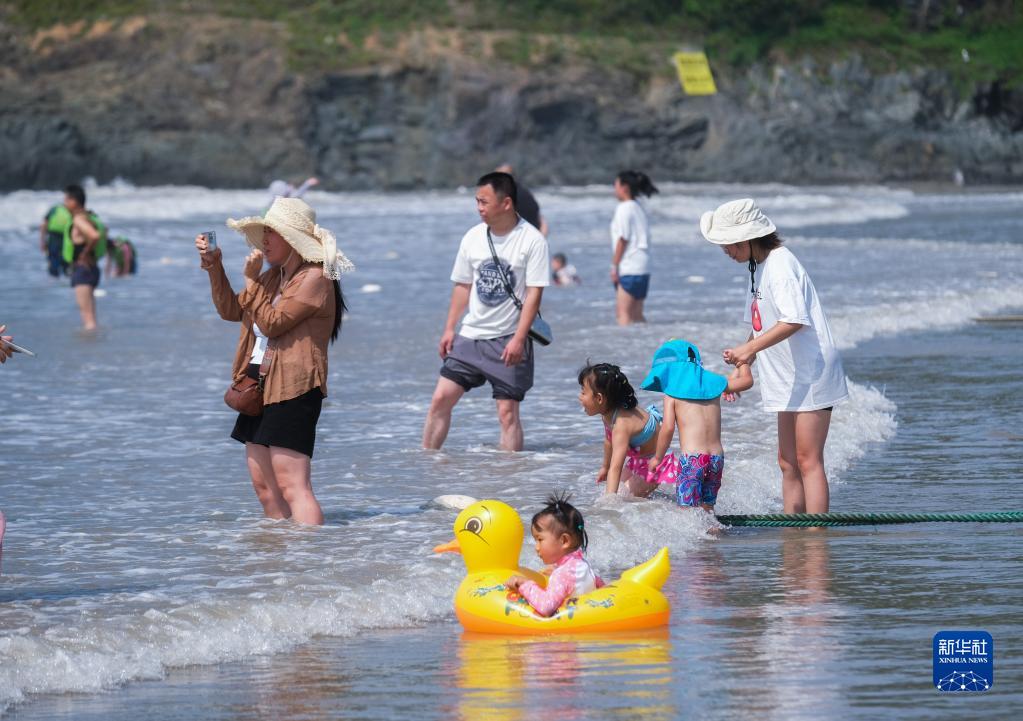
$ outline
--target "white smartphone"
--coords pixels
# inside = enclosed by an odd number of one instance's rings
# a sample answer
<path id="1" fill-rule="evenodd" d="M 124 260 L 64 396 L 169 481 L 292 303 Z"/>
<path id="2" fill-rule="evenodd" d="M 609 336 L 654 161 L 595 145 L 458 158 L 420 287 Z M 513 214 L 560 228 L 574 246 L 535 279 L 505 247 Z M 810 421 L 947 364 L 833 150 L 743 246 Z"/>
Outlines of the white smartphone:
<path id="1" fill-rule="evenodd" d="M 0 342 L 2 342 L 14 352 L 22 353 L 35 358 L 35 353 L 10 341 L 0 338 Z"/>
<path id="2" fill-rule="evenodd" d="M 208 244 L 207 252 L 212 252 L 217 248 L 217 244 L 216 235 L 215 231 L 207 231 L 203 234 Z"/>

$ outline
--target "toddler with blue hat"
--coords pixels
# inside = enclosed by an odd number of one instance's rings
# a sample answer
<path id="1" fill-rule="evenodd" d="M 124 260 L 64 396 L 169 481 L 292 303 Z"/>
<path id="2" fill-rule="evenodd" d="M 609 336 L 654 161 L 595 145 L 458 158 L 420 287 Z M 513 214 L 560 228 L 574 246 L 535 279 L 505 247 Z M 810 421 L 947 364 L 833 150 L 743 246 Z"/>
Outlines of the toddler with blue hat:
<path id="1" fill-rule="evenodd" d="M 720 488 L 724 462 L 724 454 L 721 442 L 721 412 L 720 401 L 722 394 L 736 394 L 752 387 L 753 378 L 748 364 L 740 364 L 728 377 L 703 369 L 697 346 L 683 340 L 672 339 L 662 345 L 655 353 L 650 371 L 640 386 L 645 389 L 664 393 L 664 409 L 654 457 L 649 462 L 651 470 L 659 465 L 670 445 L 677 425 L 681 452 L 678 456 L 676 499 L 680 506 L 700 507 L 712 512 Z"/>

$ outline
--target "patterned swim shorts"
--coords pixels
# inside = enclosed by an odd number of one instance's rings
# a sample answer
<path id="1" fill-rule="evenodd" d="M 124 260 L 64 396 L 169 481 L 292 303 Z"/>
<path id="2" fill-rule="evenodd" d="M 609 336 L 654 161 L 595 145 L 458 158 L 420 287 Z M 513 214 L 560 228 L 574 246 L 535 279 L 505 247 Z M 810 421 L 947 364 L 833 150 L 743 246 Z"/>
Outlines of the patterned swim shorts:
<path id="1" fill-rule="evenodd" d="M 678 469 L 676 497 L 678 505 L 694 507 L 702 504 L 712 506 L 716 503 L 717 495 L 721 485 L 724 462 L 724 455 L 700 454 L 683 454 L 678 455 Z"/>

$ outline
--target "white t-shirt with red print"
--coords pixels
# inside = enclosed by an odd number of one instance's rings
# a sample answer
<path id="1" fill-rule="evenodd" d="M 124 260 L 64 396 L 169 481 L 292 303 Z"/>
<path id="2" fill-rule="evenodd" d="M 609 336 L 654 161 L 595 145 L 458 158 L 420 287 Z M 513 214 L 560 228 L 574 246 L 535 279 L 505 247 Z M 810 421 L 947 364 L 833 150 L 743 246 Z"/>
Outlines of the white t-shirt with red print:
<path id="1" fill-rule="evenodd" d="M 828 408 L 849 396 L 843 366 L 826 317 L 813 284 L 804 268 L 788 248 L 783 246 L 773 249 L 761 265 L 753 304 L 748 295 L 744 318 L 757 338 L 779 322 L 796 323 L 804 326 L 789 338 L 758 353 L 753 368 L 763 401 L 763 409 L 768 412 L 817 410 Z M 758 314 L 760 322 L 755 322 Z"/>

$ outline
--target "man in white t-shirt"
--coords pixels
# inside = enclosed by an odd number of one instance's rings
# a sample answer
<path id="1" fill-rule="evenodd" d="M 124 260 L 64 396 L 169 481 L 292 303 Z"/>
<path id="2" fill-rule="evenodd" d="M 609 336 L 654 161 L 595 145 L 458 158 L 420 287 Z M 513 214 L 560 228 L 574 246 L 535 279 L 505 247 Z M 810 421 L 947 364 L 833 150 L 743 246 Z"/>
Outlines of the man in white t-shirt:
<path id="1" fill-rule="evenodd" d="M 549 252 L 547 242 L 536 228 L 519 217 L 516 210 L 516 188 L 514 178 L 506 173 L 494 172 L 480 177 L 476 194 L 477 209 L 483 222 L 469 230 L 462 239 L 451 275 L 454 284 L 445 329 L 439 344 L 439 352 L 444 361 L 423 430 L 423 448 L 438 449 L 443 445 L 450 427 L 452 410 L 464 393 L 487 382 L 491 384 L 501 427 L 501 449 L 519 451 L 523 446 L 523 432 L 519 416 L 519 405 L 533 384 L 533 344 L 527 333 L 539 309 L 543 288 L 549 284 Z M 516 300 L 508 293 L 508 284 L 514 292 Z M 493 260 L 494 252 L 500 261 L 500 267 Z M 461 318 L 461 327 L 458 333 L 454 330 Z M 521 301 L 521 312 L 515 303 Z"/>

